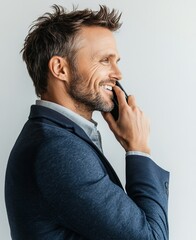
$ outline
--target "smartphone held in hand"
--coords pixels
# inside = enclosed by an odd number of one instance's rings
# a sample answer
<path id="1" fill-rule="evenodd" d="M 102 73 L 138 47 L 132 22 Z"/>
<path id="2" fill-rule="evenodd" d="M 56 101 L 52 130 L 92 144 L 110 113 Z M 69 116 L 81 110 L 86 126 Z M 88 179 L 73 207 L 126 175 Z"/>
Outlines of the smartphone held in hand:
<path id="1" fill-rule="evenodd" d="M 112 111 L 111 112 L 112 115 L 115 120 L 118 120 L 119 114 L 119 106 L 116 94 L 114 90 L 113 91 L 113 97 L 114 107 Z M 117 86 L 125 93 L 125 97 L 127 101 L 128 95 L 123 88 L 121 84 L 117 81 L 116 83 L 116 87 Z"/>

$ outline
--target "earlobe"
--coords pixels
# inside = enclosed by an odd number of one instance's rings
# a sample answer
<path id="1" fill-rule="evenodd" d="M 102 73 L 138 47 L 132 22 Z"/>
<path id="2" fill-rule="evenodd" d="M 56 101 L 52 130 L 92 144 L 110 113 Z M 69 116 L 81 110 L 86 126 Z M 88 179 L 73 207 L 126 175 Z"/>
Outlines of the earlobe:
<path id="1" fill-rule="evenodd" d="M 48 66 L 51 73 L 54 77 L 59 79 L 60 80 L 67 81 L 68 79 L 68 72 L 69 72 L 68 68 L 68 64 L 66 60 L 66 59 L 63 58 L 59 56 L 53 56 L 50 60 Z"/>

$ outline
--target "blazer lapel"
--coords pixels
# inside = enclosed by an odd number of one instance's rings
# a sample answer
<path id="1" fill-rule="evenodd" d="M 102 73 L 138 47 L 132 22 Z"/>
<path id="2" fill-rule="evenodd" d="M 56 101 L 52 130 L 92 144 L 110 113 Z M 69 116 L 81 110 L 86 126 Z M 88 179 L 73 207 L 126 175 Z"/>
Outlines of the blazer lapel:
<path id="1" fill-rule="evenodd" d="M 62 127 L 69 131 L 74 133 L 76 135 L 81 138 L 88 143 L 97 154 L 99 157 L 102 163 L 106 169 L 111 180 L 120 187 L 123 188 L 121 183 L 116 173 L 111 165 L 104 155 L 85 133 L 82 128 L 81 128 L 76 124 L 74 122 L 67 118 L 63 115 L 53 110 L 46 107 L 36 105 L 32 105 L 31 107 L 31 111 L 29 117 L 30 120 L 37 119 L 41 120 L 44 122 L 50 122 L 50 124 L 57 125 Z"/>

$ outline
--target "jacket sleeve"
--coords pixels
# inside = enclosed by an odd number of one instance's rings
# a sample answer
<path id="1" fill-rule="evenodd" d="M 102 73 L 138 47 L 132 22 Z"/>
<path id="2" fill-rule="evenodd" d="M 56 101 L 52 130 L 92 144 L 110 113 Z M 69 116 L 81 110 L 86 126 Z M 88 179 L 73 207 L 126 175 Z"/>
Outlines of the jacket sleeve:
<path id="1" fill-rule="evenodd" d="M 168 195 L 169 177 L 169 173 L 161 168 L 156 164 L 149 158 L 141 156 L 133 155 L 131 156 L 127 156 L 126 161 L 126 190 L 128 195 L 137 205 L 143 212 L 151 230 L 153 234 L 153 239 L 168 239 L 168 211 Z"/>
<path id="2" fill-rule="evenodd" d="M 95 151 L 87 144 L 82 140 L 70 134 L 70 136 L 54 138 L 45 142 L 37 156 L 35 171 L 38 186 L 43 197 L 51 207 L 51 211 L 53 211 L 59 220 L 60 225 L 81 236 L 85 239 L 102 240 L 164 240 L 168 239 L 167 210 L 167 193 L 164 185 L 168 180 L 168 173 L 161 169 L 151 160 L 145 157 L 135 156 L 127 156 L 126 176 L 127 180 L 126 185 L 127 193 L 122 189 L 110 180 L 106 171 Z"/>

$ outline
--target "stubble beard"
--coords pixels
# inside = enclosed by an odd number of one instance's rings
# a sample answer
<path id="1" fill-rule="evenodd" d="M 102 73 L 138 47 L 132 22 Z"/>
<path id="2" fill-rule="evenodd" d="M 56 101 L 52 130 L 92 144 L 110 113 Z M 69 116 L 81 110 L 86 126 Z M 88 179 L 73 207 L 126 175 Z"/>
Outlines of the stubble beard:
<path id="1" fill-rule="evenodd" d="M 90 92 L 90 90 L 86 89 L 85 84 L 85 79 L 80 75 L 76 69 L 73 69 L 72 74 L 72 79 L 71 79 L 68 91 L 69 94 L 77 104 L 78 108 L 79 107 L 81 106 L 84 110 L 84 108 L 88 111 L 94 112 L 93 111 L 109 112 L 113 109 L 114 105 L 112 101 L 107 101 L 109 100 L 104 99 L 100 92 L 94 93 L 96 92 Z M 112 100 L 112 96 L 111 99 Z"/>

